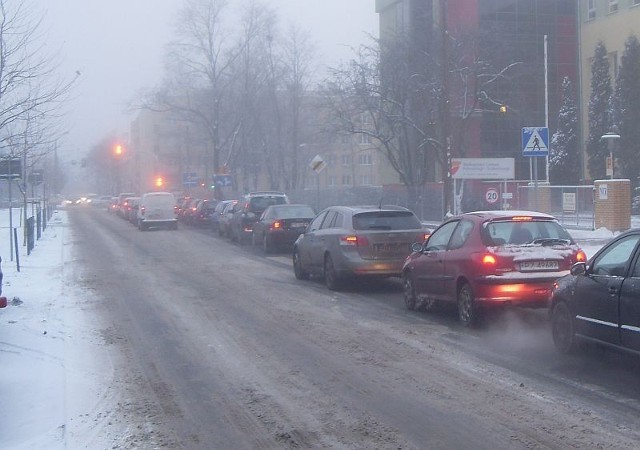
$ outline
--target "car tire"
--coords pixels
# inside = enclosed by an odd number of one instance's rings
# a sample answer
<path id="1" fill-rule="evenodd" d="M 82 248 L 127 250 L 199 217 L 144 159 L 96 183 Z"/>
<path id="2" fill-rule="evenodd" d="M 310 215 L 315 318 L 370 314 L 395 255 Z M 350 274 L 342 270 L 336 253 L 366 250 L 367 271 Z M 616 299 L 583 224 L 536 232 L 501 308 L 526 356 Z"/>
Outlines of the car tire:
<path id="1" fill-rule="evenodd" d="M 404 272 L 402 278 L 403 290 L 404 302 L 407 309 L 412 311 L 416 310 L 417 304 L 417 298 L 416 298 L 414 285 L 410 272 Z"/>
<path id="2" fill-rule="evenodd" d="M 574 326 L 571 312 L 567 304 L 563 300 L 554 305 L 551 315 L 551 325 L 553 342 L 558 351 L 565 354 L 570 354 L 575 352 L 577 348 Z"/>
<path id="3" fill-rule="evenodd" d="M 252 231 L 251 238 L 251 246 L 254 247 L 258 244 L 257 243 L 256 235 L 255 231 Z"/>
<path id="4" fill-rule="evenodd" d="M 463 283 L 458 290 L 457 300 L 458 316 L 460 321 L 465 327 L 469 327 L 475 325 L 478 319 L 478 312 L 475 304 L 473 291 L 468 283 Z"/>
<path id="5" fill-rule="evenodd" d="M 324 261 L 324 276 L 325 284 L 329 290 L 336 291 L 340 289 L 342 285 L 342 281 L 340 277 L 336 271 L 331 255 L 327 254 Z"/>
<path id="6" fill-rule="evenodd" d="M 297 280 L 309 280 L 309 273 L 303 269 L 298 250 L 294 250 L 292 257 L 293 261 L 294 274 Z"/>
<path id="7" fill-rule="evenodd" d="M 141 221 L 139 221 L 138 224 L 138 229 L 141 231 L 145 231 L 147 228 L 145 224 Z"/>
<path id="8" fill-rule="evenodd" d="M 267 233 L 265 233 L 263 239 L 263 250 L 265 254 L 269 254 L 273 252 L 273 244 L 271 243 Z"/>

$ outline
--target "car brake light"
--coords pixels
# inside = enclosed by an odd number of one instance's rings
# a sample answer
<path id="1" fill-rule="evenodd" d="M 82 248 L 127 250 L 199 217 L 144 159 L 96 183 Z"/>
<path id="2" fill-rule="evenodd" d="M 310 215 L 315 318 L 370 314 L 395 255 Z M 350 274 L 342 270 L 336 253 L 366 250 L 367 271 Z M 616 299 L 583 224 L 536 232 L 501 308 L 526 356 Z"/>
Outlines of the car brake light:
<path id="1" fill-rule="evenodd" d="M 367 238 L 363 236 L 352 235 L 340 236 L 340 245 L 353 246 L 368 246 L 369 242 Z"/>
<path id="2" fill-rule="evenodd" d="M 277 230 L 282 228 L 282 223 L 278 220 L 276 220 L 271 226 L 270 228 L 273 230 Z"/>
<path id="3" fill-rule="evenodd" d="M 483 265 L 488 266 L 495 266 L 497 262 L 496 258 L 494 255 L 490 254 L 486 254 L 482 256 L 481 261 Z"/>
<path id="4" fill-rule="evenodd" d="M 510 219 L 513 221 L 532 221 L 532 217 L 530 216 L 514 216 Z"/>
<path id="5" fill-rule="evenodd" d="M 423 240 L 423 242 L 427 240 L 430 236 L 430 233 L 424 233 Z"/>
<path id="6" fill-rule="evenodd" d="M 576 255 L 576 261 L 579 262 L 585 262 L 587 259 L 585 252 L 583 250 L 579 250 Z"/>

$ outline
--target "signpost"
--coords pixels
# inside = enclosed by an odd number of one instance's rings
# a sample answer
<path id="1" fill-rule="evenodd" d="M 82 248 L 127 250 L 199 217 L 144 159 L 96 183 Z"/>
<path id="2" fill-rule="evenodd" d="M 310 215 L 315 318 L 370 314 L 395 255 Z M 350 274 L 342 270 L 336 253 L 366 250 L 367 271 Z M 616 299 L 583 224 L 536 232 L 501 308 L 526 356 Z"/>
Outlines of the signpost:
<path id="1" fill-rule="evenodd" d="M 312 170 L 316 172 L 317 176 L 317 193 L 316 208 L 319 212 L 320 208 L 320 173 L 325 167 L 326 169 L 327 164 L 318 153 L 314 158 L 310 161 L 309 166 Z"/>
<path id="2" fill-rule="evenodd" d="M 218 187 L 227 187 L 232 186 L 233 182 L 232 177 L 230 174 L 217 174 L 213 176 L 213 181 L 215 186 Z"/>
<path id="3" fill-rule="evenodd" d="M 538 162 L 532 158 L 542 157 L 548 157 L 549 153 L 549 133 L 547 127 L 522 127 L 522 154 L 526 157 L 531 157 L 530 163 L 530 167 L 533 166 L 534 198 L 534 209 L 538 210 Z"/>
<path id="4" fill-rule="evenodd" d="M 183 185 L 186 187 L 192 187 L 197 185 L 198 184 L 198 180 L 197 173 L 195 172 L 187 172 L 183 173 Z"/>
<path id="5" fill-rule="evenodd" d="M 453 189 L 454 201 L 454 214 L 458 214 L 459 210 L 459 202 L 457 190 L 457 179 L 464 179 L 493 180 L 504 180 L 506 193 L 506 180 L 515 178 L 515 158 L 452 158 L 451 163 L 450 172 L 451 176 L 454 181 Z M 495 204 L 499 199 L 499 192 L 494 188 L 489 188 L 485 193 L 485 201 L 490 204 Z"/>

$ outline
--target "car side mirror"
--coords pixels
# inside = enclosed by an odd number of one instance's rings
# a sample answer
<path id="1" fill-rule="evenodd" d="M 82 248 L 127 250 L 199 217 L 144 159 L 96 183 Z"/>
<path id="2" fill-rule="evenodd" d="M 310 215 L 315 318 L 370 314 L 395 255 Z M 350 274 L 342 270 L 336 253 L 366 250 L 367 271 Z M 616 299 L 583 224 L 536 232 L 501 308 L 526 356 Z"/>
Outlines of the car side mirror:
<path id="1" fill-rule="evenodd" d="M 587 271 L 585 262 L 577 262 L 572 265 L 572 266 L 570 270 L 570 273 L 575 276 L 584 275 Z"/>
<path id="2" fill-rule="evenodd" d="M 423 243 L 417 242 L 416 242 L 412 244 L 411 247 L 412 252 L 421 252 L 424 250 Z"/>

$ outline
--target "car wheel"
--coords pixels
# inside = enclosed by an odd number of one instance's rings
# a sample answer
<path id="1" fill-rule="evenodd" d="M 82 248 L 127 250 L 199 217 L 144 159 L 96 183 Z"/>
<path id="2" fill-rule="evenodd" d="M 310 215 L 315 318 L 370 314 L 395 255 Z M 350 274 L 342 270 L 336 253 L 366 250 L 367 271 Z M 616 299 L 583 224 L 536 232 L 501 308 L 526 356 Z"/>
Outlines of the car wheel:
<path id="1" fill-rule="evenodd" d="M 417 301 L 415 293 L 414 285 L 411 276 L 409 272 L 405 272 L 403 275 L 403 289 L 404 299 L 405 305 L 407 309 L 412 311 L 416 309 Z"/>
<path id="2" fill-rule="evenodd" d="M 324 277 L 326 286 L 330 290 L 339 290 L 341 286 L 341 280 L 335 268 L 331 255 L 327 254 L 325 257 L 324 266 Z"/>
<path id="3" fill-rule="evenodd" d="M 146 226 L 145 225 L 142 221 L 138 221 L 138 228 L 140 231 L 144 231 L 146 230 Z"/>
<path id="4" fill-rule="evenodd" d="M 252 231 L 251 238 L 251 243 L 252 247 L 255 247 L 257 244 L 256 234 L 255 231 Z"/>
<path id="5" fill-rule="evenodd" d="M 460 288 L 458 292 L 457 304 L 459 320 L 465 326 L 473 326 L 477 321 L 477 316 L 478 314 L 477 309 L 474 303 L 474 296 L 471 287 L 468 283 L 464 283 Z"/>
<path id="6" fill-rule="evenodd" d="M 294 250 L 293 255 L 293 264 L 294 272 L 296 279 L 301 280 L 305 280 L 309 279 L 309 273 L 303 269 L 299 254 L 297 250 Z"/>
<path id="7" fill-rule="evenodd" d="M 562 353 L 567 354 L 573 353 L 577 349 L 574 327 L 571 313 L 568 305 L 564 302 L 558 302 L 553 308 L 551 316 L 551 321 L 552 335 L 555 347 Z"/>
<path id="8" fill-rule="evenodd" d="M 223 227 L 219 225 L 218 228 L 218 233 L 220 237 L 224 237 L 224 231 Z"/>
<path id="9" fill-rule="evenodd" d="M 263 239 L 263 249 L 265 254 L 268 254 L 272 252 L 273 250 L 273 246 L 269 239 L 267 234 L 265 232 Z"/>

